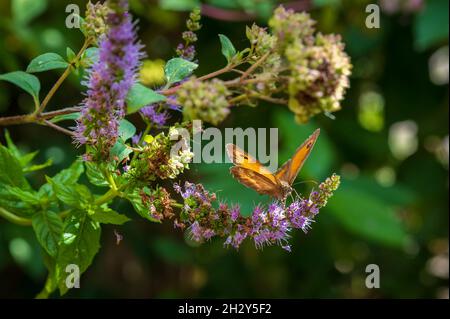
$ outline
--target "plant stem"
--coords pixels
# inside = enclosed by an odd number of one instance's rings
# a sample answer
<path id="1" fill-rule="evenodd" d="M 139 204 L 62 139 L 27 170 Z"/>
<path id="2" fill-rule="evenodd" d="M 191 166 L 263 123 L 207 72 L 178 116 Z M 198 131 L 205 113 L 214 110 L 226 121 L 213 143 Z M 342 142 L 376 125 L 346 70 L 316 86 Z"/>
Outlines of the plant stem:
<path id="1" fill-rule="evenodd" d="M 95 205 L 101 205 L 106 203 L 118 196 L 119 194 L 118 190 L 114 189 L 111 188 L 109 191 L 95 200 Z"/>
<path id="2" fill-rule="evenodd" d="M 184 206 L 183 204 L 175 202 L 176 201 L 172 201 L 171 204 L 171 206 L 178 208 L 183 208 Z"/>
<path id="3" fill-rule="evenodd" d="M 216 77 L 217 76 L 228 72 L 234 69 L 237 65 L 228 65 L 224 67 L 211 73 L 204 75 L 197 79 L 201 81 Z M 158 93 L 165 95 L 171 95 L 175 93 L 181 86 L 182 85 L 178 85 L 171 88 L 164 90 Z"/>
<path id="4" fill-rule="evenodd" d="M 50 119 L 56 116 L 74 113 L 79 111 L 81 109 L 78 107 L 70 107 L 62 109 L 48 112 L 37 115 L 30 114 L 5 117 L 0 118 L 0 126 L 14 125 L 38 122 L 43 119 Z"/>
<path id="5" fill-rule="evenodd" d="M 247 77 L 258 67 L 266 60 L 271 53 L 271 51 L 268 51 L 258 60 L 249 68 L 248 68 L 240 78 L 239 83 L 242 83 L 245 79 Z"/>
<path id="6" fill-rule="evenodd" d="M 42 102 L 35 114 L 36 115 L 37 115 L 41 114 L 53 96 L 64 81 L 69 75 L 71 72 L 73 67 L 78 61 L 83 53 L 88 47 L 91 43 L 91 42 L 90 38 L 86 38 L 84 43 L 82 47 L 73 61 L 71 61 L 69 65 L 64 72 L 50 90 Z"/>
<path id="7" fill-rule="evenodd" d="M 4 217 L 7 220 L 15 224 L 23 226 L 31 226 L 32 224 L 31 219 L 20 217 L 16 215 L 1 207 L 0 208 L 0 216 Z"/>
<path id="8" fill-rule="evenodd" d="M 48 120 L 44 120 L 45 125 L 50 127 L 58 131 L 70 136 L 73 136 L 74 134 L 73 132 L 57 125 L 53 123 Z"/>

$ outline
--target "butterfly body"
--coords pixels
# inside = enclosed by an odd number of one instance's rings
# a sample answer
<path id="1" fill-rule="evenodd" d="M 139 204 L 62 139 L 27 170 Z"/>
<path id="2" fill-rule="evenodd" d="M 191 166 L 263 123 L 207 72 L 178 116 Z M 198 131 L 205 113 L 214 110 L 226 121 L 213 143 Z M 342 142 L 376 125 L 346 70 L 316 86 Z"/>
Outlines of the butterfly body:
<path id="1" fill-rule="evenodd" d="M 321 130 L 317 129 L 296 151 L 293 157 L 283 164 L 279 170 L 274 174 L 270 171 L 254 158 L 240 149 L 235 144 L 227 144 L 227 153 L 230 159 L 235 165 L 230 170 L 231 173 L 239 182 L 261 194 L 265 194 L 280 200 L 285 200 L 288 195 L 292 192 L 292 185 L 300 170 L 310 153 Z"/>

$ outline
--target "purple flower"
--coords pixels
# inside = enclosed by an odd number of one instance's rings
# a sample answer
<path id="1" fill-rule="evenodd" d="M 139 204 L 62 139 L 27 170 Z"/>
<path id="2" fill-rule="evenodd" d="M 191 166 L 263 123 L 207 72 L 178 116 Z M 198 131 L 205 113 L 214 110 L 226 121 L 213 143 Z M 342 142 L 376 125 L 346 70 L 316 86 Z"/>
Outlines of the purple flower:
<path id="1" fill-rule="evenodd" d="M 236 205 L 236 206 L 233 207 L 231 211 L 231 219 L 233 222 L 237 220 L 240 215 L 240 207 Z"/>
<path id="2" fill-rule="evenodd" d="M 187 46 L 181 43 L 177 46 L 176 50 L 177 54 L 182 58 L 187 59 L 185 60 L 192 61 L 195 57 L 196 53 L 195 46 L 193 45 L 187 45 Z"/>
<path id="3" fill-rule="evenodd" d="M 142 47 L 136 40 L 134 25 L 128 12 L 128 4 L 126 0 L 112 0 L 108 2 L 111 10 L 107 17 L 108 33 L 99 40 L 99 60 L 91 66 L 86 84 L 88 88 L 87 96 L 83 102 L 80 118 L 77 122 L 77 127 L 75 133 L 75 143 L 80 144 L 88 144 L 94 146 L 105 155 L 109 154 L 109 150 L 115 143 L 118 137 L 118 121 L 125 116 L 125 98 L 136 79 L 138 66 L 143 55 L 141 51 Z"/>
<path id="4" fill-rule="evenodd" d="M 140 141 L 143 133 L 141 131 L 139 134 L 135 135 L 131 138 L 132 144 L 135 145 L 139 144 Z"/>
<path id="5" fill-rule="evenodd" d="M 191 225 L 189 229 L 191 237 L 194 241 L 198 242 L 202 241 L 203 237 L 203 231 L 198 222 L 196 221 Z"/>
<path id="6" fill-rule="evenodd" d="M 250 238 L 258 249 L 271 245 L 278 245 L 290 253 L 291 247 L 288 242 L 291 229 L 300 229 L 307 233 L 315 217 L 339 185 L 339 176 L 334 175 L 319 185 L 318 191 L 313 191 L 308 198 L 298 197 L 289 205 L 277 201 L 270 203 L 267 207 L 259 205 L 254 208 L 251 216 L 247 217 L 242 216 L 239 205 L 231 207 L 221 202 L 218 203 L 218 209 L 214 208 L 215 194 L 207 192 L 202 185 L 185 182 L 184 187 L 174 185 L 175 191 L 181 195 L 184 201 L 184 205 L 180 217 L 182 222 L 190 225 L 189 230 L 192 238 L 197 241 L 201 241 L 217 236 L 225 238 L 224 247 L 232 246 L 237 250 L 246 238 Z"/>
<path id="7" fill-rule="evenodd" d="M 156 105 L 153 104 L 148 106 L 144 107 L 140 110 L 141 114 L 146 118 L 152 123 L 158 127 L 161 127 L 165 125 L 167 120 L 169 119 L 169 115 L 166 111 L 158 112 L 156 109 Z"/>
<path id="8" fill-rule="evenodd" d="M 181 111 L 181 107 L 177 102 L 177 100 L 175 95 L 171 95 L 166 98 L 166 105 L 168 109 L 177 111 Z"/>

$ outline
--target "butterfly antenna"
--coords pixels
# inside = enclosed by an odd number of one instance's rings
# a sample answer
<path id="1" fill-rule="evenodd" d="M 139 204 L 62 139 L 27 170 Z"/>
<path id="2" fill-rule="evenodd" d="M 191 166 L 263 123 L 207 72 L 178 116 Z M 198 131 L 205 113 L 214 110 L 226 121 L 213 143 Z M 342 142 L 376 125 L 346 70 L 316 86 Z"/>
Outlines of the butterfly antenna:
<path id="1" fill-rule="evenodd" d="M 307 180 L 305 181 L 300 181 L 293 184 L 292 186 L 295 186 L 299 184 L 306 183 L 312 183 L 316 185 L 320 185 L 319 184 L 317 181 L 313 180 Z"/>
<path id="2" fill-rule="evenodd" d="M 293 196 L 292 193 L 292 192 L 289 194 L 290 196 L 293 203 L 295 201 Z M 294 189 L 293 189 L 294 191 L 296 190 Z"/>
<path id="3" fill-rule="evenodd" d="M 295 188 L 292 188 L 295 193 L 297 197 L 301 197 L 298 192 L 297 192 Z M 292 197 L 292 194 L 291 195 Z"/>

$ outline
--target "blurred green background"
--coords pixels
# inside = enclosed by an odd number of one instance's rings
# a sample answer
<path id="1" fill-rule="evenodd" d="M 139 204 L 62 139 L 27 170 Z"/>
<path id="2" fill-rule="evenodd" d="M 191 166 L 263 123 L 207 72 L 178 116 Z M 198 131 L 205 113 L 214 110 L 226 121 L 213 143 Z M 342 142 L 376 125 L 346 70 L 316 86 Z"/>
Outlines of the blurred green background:
<path id="1" fill-rule="evenodd" d="M 350 89 L 335 120 L 320 115 L 307 125 L 300 126 L 294 123 L 293 114 L 279 105 L 261 104 L 258 108 L 242 107 L 234 110 L 222 127 L 278 127 L 280 138 L 280 163 L 289 157 L 300 143 L 317 127 L 323 128 L 318 143 L 300 175 L 300 180 L 322 180 L 334 172 L 342 175 L 342 186 L 319 215 L 309 234 L 292 232 L 292 254 L 277 247 L 256 250 L 251 242 L 244 243 L 239 251 L 223 248 L 223 241 L 215 240 L 197 247 L 188 242 L 170 223 L 152 224 L 133 213 L 130 207 L 120 201 L 115 204 L 117 210 L 135 218 L 120 229 L 105 225 L 102 235 L 102 247 L 90 269 L 83 275 L 80 288 L 69 292 L 67 297 L 124 297 L 129 298 L 170 297 L 383 298 L 448 298 L 448 212 L 448 162 L 449 158 L 448 121 L 448 27 L 448 0 L 401 0 L 375 1 L 381 8 L 381 29 L 365 28 L 366 6 L 372 1 L 302 0 L 286 3 L 288 7 L 309 11 L 318 22 L 318 31 L 342 34 L 354 66 Z M 83 42 L 79 30 L 65 28 L 66 4 L 77 3 L 83 9 L 84 1 L 6 0 L 0 1 L 0 73 L 25 69 L 29 61 L 36 55 L 51 51 L 64 55 L 68 46 L 76 51 Z M 205 74 L 224 66 L 217 33 L 228 35 L 238 49 L 246 47 L 245 26 L 254 22 L 264 26 L 277 2 L 252 0 L 211 0 L 203 4 L 204 15 L 198 43 L 199 74 Z M 139 34 L 148 54 L 143 76 L 147 83 L 157 85 L 158 65 L 174 56 L 174 49 L 180 40 L 188 10 L 200 2 L 194 0 L 131 0 L 133 15 L 139 19 Z M 14 225 L 0 219 L 0 297 L 32 297 L 43 287 L 46 273 L 32 229 Z M 74 148 L 69 138 L 45 127 L 23 125 L 8 128 L 14 140 L 23 150 L 40 150 L 39 160 L 53 159 L 54 165 L 44 172 L 50 175 L 69 165 L 79 151 Z M 186 179 L 202 182 L 221 197 L 249 209 L 262 198 L 237 183 L 228 173 L 229 164 L 197 165 L 187 173 Z M 0 116 L 20 114 L 32 110 L 31 98 L 8 83 L 0 82 Z M 75 105 L 81 101 L 79 80 L 73 74 L 52 101 L 49 110 Z M 379 290 L 365 288 L 366 268 L 367 264 L 378 264 L 381 274 Z M 39 74 L 45 92 L 58 77 L 60 71 Z M 39 186 L 44 180 L 43 172 L 28 175 L 32 183 Z M 116 245 L 115 229 L 125 237 L 120 245 Z M 298 191 L 308 191 L 314 184 L 298 184 Z M 3 127 L 0 140 L 4 142 Z"/>

